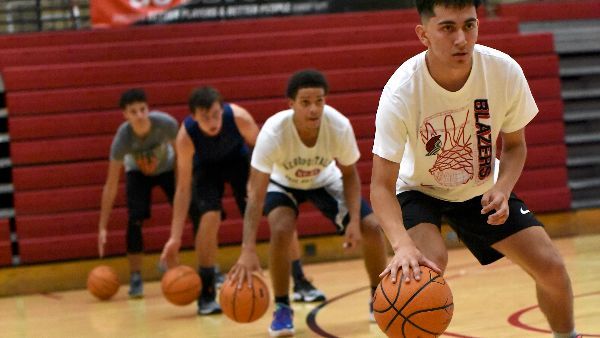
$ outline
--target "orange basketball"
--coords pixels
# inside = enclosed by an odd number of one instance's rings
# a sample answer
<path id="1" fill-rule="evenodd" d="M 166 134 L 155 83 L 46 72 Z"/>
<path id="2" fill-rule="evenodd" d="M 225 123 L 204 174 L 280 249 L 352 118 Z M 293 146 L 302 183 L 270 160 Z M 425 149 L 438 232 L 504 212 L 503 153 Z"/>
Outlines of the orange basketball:
<path id="1" fill-rule="evenodd" d="M 201 288 L 201 280 L 197 273 L 192 267 L 181 265 L 167 271 L 162 278 L 161 283 L 162 292 L 166 299 L 173 304 L 182 306 L 187 305 L 195 301 L 199 296 Z"/>
<path id="2" fill-rule="evenodd" d="M 255 321 L 262 317 L 268 309 L 270 301 L 270 295 L 268 287 L 262 277 L 255 273 L 253 276 L 253 287 L 249 288 L 245 282 L 240 290 L 237 288 L 237 284 L 231 284 L 228 280 L 222 285 L 220 293 L 219 301 L 223 311 L 228 317 L 234 321 L 241 323 L 247 323 Z"/>
<path id="3" fill-rule="evenodd" d="M 399 278 L 393 284 L 389 274 L 384 277 L 377 287 L 373 300 L 373 307 L 375 319 L 379 327 L 388 337 L 401 338 L 410 338 L 414 337 L 427 338 L 440 336 L 447 329 L 453 314 L 453 299 L 451 291 L 444 278 L 426 266 L 421 266 L 421 280 L 416 282 L 413 278 L 408 284 Z"/>
<path id="4" fill-rule="evenodd" d="M 111 267 L 105 265 L 101 265 L 96 267 L 89 273 L 87 281 L 87 289 L 96 297 L 101 300 L 107 300 L 117 293 L 120 286 L 120 282 L 116 273 Z"/>

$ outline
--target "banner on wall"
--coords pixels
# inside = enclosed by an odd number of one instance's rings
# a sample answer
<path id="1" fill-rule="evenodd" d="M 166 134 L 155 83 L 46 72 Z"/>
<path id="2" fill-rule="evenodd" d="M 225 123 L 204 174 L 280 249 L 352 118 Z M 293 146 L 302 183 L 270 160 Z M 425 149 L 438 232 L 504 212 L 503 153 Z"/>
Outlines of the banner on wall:
<path id="1" fill-rule="evenodd" d="M 298 0 L 294 1 L 266 0 L 190 0 L 184 4 L 171 8 L 166 11 L 147 16 L 145 19 L 139 21 L 138 24 L 149 24 L 200 21 L 235 19 L 246 18 L 267 17 L 289 15 L 298 15 L 330 12 L 331 4 L 331 0 Z"/>
<path id="2" fill-rule="evenodd" d="M 219 20 L 295 15 L 381 9 L 405 8 L 412 6 L 413 0 L 300 0 L 291 1 L 270 0 L 91 0 L 91 14 L 94 27 L 127 25 L 132 24 L 153 24 Z"/>
<path id="3" fill-rule="evenodd" d="M 134 24 L 135 22 L 142 21 L 149 17 L 157 15 L 174 7 L 188 2 L 190 0 L 90 0 L 90 8 L 92 24 L 93 28 L 122 26 Z"/>

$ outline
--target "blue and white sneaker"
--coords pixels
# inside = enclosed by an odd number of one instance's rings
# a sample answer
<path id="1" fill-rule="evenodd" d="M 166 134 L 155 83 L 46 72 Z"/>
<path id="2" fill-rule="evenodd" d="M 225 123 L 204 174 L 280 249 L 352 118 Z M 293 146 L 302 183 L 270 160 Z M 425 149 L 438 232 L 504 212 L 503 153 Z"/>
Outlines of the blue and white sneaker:
<path id="1" fill-rule="evenodd" d="M 324 293 L 320 290 L 313 286 L 311 282 L 304 278 L 298 281 L 296 281 L 293 290 L 292 298 L 294 302 L 317 302 L 326 300 Z"/>
<path id="2" fill-rule="evenodd" d="M 128 293 L 130 298 L 142 298 L 143 296 L 143 281 L 140 272 L 133 272 L 130 276 L 130 286 L 129 291 Z"/>
<path id="3" fill-rule="evenodd" d="M 273 314 L 273 319 L 270 327 L 269 328 L 269 333 L 271 337 L 294 336 L 293 315 L 293 311 L 288 305 L 281 303 L 275 303 L 276 308 Z"/>

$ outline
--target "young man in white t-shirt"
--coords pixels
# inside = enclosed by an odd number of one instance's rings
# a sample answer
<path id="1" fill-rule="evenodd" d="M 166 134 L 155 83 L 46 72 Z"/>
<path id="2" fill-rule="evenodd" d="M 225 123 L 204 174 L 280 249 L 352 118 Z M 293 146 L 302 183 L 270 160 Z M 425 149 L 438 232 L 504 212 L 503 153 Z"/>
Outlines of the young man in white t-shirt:
<path id="1" fill-rule="evenodd" d="M 289 79 L 287 91 L 290 109 L 278 113 L 268 119 L 261 129 L 252 155 L 247 206 L 244 217 L 244 233 L 241 257 L 230 273 L 231 279 L 241 287 L 245 280 L 251 281 L 250 274 L 261 268 L 256 251 L 256 235 L 262 212 L 267 215 L 271 230 L 269 264 L 275 299 L 276 308 L 269 331 L 272 336 L 292 335 L 294 331 L 293 322 L 293 312 L 289 305 L 289 272 L 290 268 L 289 247 L 295 229 L 300 204 L 308 200 L 333 222 L 340 234 L 345 234 L 345 248 L 355 248 L 362 241 L 364 257 L 371 285 L 374 291 L 379 281 L 379 273 L 385 268 L 386 262 L 384 238 L 377 221 L 369 206 L 360 196 L 360 182 L 356 167 L 360 155 L 352 127 L 348 119 L 335 109 L 325 104 L 328 87 L 325 77 L 317 70 L 303 70 L 296 73 Z"/>
<path id="2" fill-rule="evenodd" d="M 416 0 L 422 23 L 416 27 L 417 36 L 428 49 L 403 63 L 384 86 L 377 113 L 371 191 L 371 199 L 375 211 L 396 254 L 381 275 L 390 273 L 393 280 L 409 281 L 411 277 L 420 279 L 419 264 L 443 271 L 447 263 L 447 251 L 439 231 L 442 215 L 446 218 L 464 243 L 482 264 L 489 264 L 505 256 L 523 268 L 535 280 L 540 309 L 545 315 L 556 337 L 575 337 L 573 313 L 573 296 L 569 277 L 562 259 L 541 224 L 512 190 L 520 175 L 526 158 L 524 128 L 537 114 L 538 110 L 520 66 L 505 53 L 476 44 L 478 32 L 477 7 L 480 1 L 464 0 Z M 498 179 L 494 182 L 497 136 L 503 138 Z"/>

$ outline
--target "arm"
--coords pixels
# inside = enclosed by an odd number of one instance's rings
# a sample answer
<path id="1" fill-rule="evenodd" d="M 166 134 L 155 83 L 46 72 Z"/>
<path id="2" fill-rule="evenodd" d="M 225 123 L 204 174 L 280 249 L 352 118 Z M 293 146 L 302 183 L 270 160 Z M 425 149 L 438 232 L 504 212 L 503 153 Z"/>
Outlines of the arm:
<path id="1" fill-rule="evenodd" d="M 410 281 L 411 271 L 416 280 L 420 280 L 420 264 L 428 266 L 440 274 L 441 270 L 431 261 L 422 255 L 412 240 L 404 227 L 401 208 L 396 197 L 395 190 L 396 181 L 399 169 L 399 164 L 385 159 L 374 154 L 373 161 L 373 166 L 371 182 L 371 200 L 374 211 L 394 251 L 394 256 L 380 277 L 390 273 L 393 282 L 396 281 L 398 270 L 401 269 L 406 281 Z"/>
<path id="2" fill-rule="evenodd" d="M 237 262 L 232 268 L 229 274 L 233 284 L 236 280 L 239 289 L 242 285 L 246 278 L 250 287 L 252 287 L 252 280 L 251 275 L 253 271 L 260 271 L 260 264 L 256 250 L 256 237 L 261 218 L 270 175 L 262 172 L 254 168 L 251 168 L 249 181 L 248 200 L 244 215 L 244 219 L 243 238 L 241 254 Z"/>
<path id="3" fill-rule="evenodd" d="M 509 216 L 508 199 L 514 187 L 522 172 L 526 158 L 527 151 L 524 128 L 511 133 L 501 133 L 502 139 L 502 152 L 500 158 L 500 166 L 498 179 L 494 186 L 482 196 L 482 214 L 486 214 L 494 210 L 496 211 L 488 217 L 488 223 L 494 225 L 503 225 Z"/>
<path id="4" fill-rule="evenodd" d="M 346 229 L 344 247 L 347 248 L 356 248 L 361 240 L 360 225 L 360 210 L 361 190 L 360 179 L 355 164 L 345 166 L 337 164 L 341 171 L 344 190 L 344 196 L 350 217 L 350 221 Z"/>
<path id="5" fill-rule="evenodd" d="M 173 212 L 170 237 L 163 249 L 160 260 L 161 267 L 171 267 L 177 264 L 177 254 L 181 245 L 181 239 L 191 199 L 192 172 L 193 166 L 194 146 L 183 125 L 180 129 L 175 142 L 176 146 L 177 162 L 176 168 L 177 176 L 176 189 L 173 204 Z"/>
<path id="6" fill-rule="evenodd" d="M 99 256 L 104 257 L 104 248 L 107 238 L 107 228 L 110 214 L 113 208 L 114 203 L 118 190 L 118 186 L 121 170 L 123 163 L 120 161 L 110 160 L 106 181 L 102 191 L 100 216 L 98 228 L 99 232 L 98 242 Z"/>
<path id="7" fill-rule="evenodd" d="M 231 104 L 234 116 L 235 122 L 242 136 L 246 142 L 250 147 L 254 147 L 259 131 L 259 129 L 251 114 L 243 108 L 237 105 Z"/>

